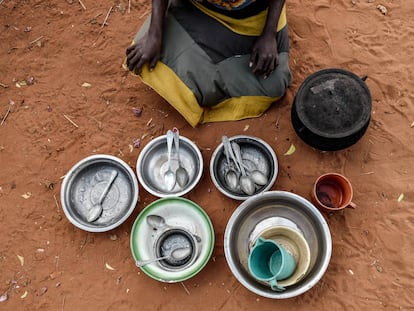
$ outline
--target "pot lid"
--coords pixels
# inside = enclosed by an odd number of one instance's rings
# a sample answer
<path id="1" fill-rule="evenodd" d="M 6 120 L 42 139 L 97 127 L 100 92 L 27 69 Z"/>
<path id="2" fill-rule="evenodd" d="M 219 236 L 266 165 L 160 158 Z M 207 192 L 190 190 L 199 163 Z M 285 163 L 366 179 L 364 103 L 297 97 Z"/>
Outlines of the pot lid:
<path id="1" fill-rule="evenodd" d="M 340 69 L 333 69 L 322 70 L 312 74 L 301 85 L 295 98 L 295 108 L 299 119 L 307 129 L 322 137 L 333 138 L 340 138 L 347 137 L 357 132 L 366 126 L 370 119 L 371 109 L 371 95 L 369 90 L 364 81 L 353 73 Z"/>

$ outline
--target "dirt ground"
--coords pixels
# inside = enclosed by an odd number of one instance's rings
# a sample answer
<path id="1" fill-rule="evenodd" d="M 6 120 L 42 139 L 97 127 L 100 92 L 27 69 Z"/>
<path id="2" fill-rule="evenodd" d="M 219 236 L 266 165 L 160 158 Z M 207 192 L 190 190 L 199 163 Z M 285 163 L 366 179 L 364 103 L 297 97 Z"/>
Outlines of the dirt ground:
<path id="1" fill-rule="evenodd" d="M 291 43 L 291 67 L 294 81 L 285 98 L 260 118 L 241 121 L 206 124 L 193 128 L 172 108 L 152 90 L 122 69 L 125 50 L 138 29 L 150 12 L 150 1 L 93 1 L 0 0 L 0 223 L 0 310 L 195 310 L 342 310 L 413 310 L 414 240 L 414 107 L 413 103 L 414 7 L 412 1 L 392 0 L 287 0 L 287 10 Z M 309 291 L 295 298 L 284 300 L 271 300 L 256 295 L 242 286 L 231 273 L 224 256 L 223 237 L 227 221 L 240 202 L 227 198 L 216 189 L 208 173 L 209 159 L 224 134 L 230 136 L 241 134 L 257 136 L 272 145 L 279 159 L 279 175 L 272 189 L 291 191 L 309 199 L 313 181 L 322 173 L 333 171 L 346 175 L 354 185 L 354 200 L 358 208 L 325 216 L 332 234 L 333 252 L 329 267 L 321 280 Z M 216 241 L 212 258 L 201 272 L 183 284 L 167 284 L 153 280 L 136 268 L 129 248 L 129 234 L 134 220 L 143 208 L 157 199 L 140 187 L 140 201 L 126 223 L 108 233 L 88 233 L 73 226 L 66 218 L 62 210 L 59 197 L 62 178 L 75 163 L 87 156 L 99 153 L 114 155 L 126 161 L 134 170 L 139 152 L 152 138 L 163 134 L 174 126 L 200 147 L 204 160 L 204 174 L 198 186 L 186 197 L 203 207 L 213 221 Z M 296 135 L 290 121 L 290 111 L 295 92 L 306 77 L 317 70 L 333 67 L 347 69 L 361 76 L 366 75 L 373 99 L 372 119 L 368 131 L 357 144 L 338 152 L 321 152 L 306 145 Z M 292 155 L 284 155 L 292 143 L 297 147 Z M 143 109 L 139 118 L 132 111 L 134 107 Z M 132 147 L 136 138 L 141 138 L 141 147 Z"/>

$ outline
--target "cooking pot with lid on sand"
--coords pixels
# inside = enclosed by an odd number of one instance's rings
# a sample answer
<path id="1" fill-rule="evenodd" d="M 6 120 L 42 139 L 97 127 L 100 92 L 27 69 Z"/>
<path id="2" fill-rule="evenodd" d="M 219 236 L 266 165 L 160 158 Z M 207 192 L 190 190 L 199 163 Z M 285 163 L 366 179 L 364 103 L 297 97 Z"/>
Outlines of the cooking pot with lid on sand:
<path id="1" fill-rule="evenodd" d="M 369 125 L 372 106 L 372 100 L 370 92 L 365 82 L 366 77 L 361 78 L 351 72 L 342 69 L 332 68 L 322 70 L 312 74 L 305 79 L 295 96 L 291 112 L 291 118 L 293 126 L 298 136 L 306 143 L 311 146 L 320 150 L 329 151 L 333 151 L 346 148 L 356 143 L 365 133 Z"/>

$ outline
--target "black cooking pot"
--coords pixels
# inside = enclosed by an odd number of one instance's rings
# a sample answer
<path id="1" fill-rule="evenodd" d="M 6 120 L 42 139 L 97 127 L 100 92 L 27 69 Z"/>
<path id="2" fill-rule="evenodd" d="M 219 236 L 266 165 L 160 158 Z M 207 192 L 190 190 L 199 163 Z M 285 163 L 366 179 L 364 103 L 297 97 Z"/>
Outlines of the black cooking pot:
<path id="1" fill-rule="evenodd" d="M 291 118 L 293 126 L 298 136 L 305 142 L 311 146 L 320 150 L 331 151 L 347 148 L 357 142 L 365 133 L 369 125 L 372 106 L 372 100 L 370 92 L 367 86 L 364 82 L 366 78 L 360 78 L 351 72 L 340 69 L 332 68 L 334 69 L 325 69 L 314 73 L 305 79 L 298 91 L 294 99 L 291 112 Z"/>

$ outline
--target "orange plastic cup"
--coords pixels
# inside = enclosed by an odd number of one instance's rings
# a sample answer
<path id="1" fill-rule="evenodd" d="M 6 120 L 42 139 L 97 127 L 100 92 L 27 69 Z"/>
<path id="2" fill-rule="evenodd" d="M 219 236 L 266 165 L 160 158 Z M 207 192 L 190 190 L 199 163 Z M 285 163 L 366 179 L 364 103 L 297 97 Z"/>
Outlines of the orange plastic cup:
<path id="1" fill-rule="evenodd" d="M 312 199 L 317 208 L 323 211 L 328 212 L 337 211 L 342 210 L 346 208 L 355 208 L 356 204 L 352 202 L 353 196 L 353 191 L 352 186 L 349 180 L 344 176 L 340 174 L 336 173 L 327 173 L 318 177 L 314 184 L 312 192 Z"/>

